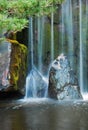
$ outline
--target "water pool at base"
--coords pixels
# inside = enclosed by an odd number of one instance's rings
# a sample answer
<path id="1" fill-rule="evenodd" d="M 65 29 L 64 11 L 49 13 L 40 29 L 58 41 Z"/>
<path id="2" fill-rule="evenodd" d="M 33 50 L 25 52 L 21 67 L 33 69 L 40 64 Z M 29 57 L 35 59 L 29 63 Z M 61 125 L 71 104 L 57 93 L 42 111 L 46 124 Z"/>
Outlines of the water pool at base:
<path id="1" fill-rule="evenodd" d="M 88 101 L 57 101 L 49 99 L 40 99 L 34 100 L 36 99 L 31 99 L 27 101 L 23 100 L 15 101 L 0 101 L 0 130 L 88 130 Z"/>

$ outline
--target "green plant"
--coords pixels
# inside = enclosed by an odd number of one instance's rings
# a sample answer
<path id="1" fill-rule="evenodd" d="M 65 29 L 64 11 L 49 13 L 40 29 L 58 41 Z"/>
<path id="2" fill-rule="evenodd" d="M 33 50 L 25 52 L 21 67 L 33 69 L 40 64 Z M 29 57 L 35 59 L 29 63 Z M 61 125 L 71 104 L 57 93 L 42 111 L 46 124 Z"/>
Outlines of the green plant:
<path id="1" fill-rule="evenodd" d="M 0 32 L 3 28 L 9 31 L 11 31 L 15 32 L 20 31 L 24 28 L 27 27 L 28 22 L 28 18 L 31 16 L 38 16 L 38 17 L 42 15 L 47 15 L 49 14 L 56 9 L 58 4 L 59 4 L 64 0 L 0 0 Z"/>

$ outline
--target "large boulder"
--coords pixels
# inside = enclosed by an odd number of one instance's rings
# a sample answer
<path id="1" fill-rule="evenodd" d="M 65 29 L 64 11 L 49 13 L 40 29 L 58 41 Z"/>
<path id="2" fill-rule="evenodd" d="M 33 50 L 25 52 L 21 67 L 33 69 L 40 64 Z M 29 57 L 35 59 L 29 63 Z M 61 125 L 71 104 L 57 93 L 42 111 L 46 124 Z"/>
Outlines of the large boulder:
<path id="1" fill-rule="evenodd" d="M 52 63 L 49 74 L 49 88 L 48 86 L 49 97 L 60 100 L 78 99 L 82 98 L 80 91 L 80 89 L 78 85 L 78 81 L 76 77 L 76 76 L 71 68 L 70 63 L 67 58 L 67 57 L 62 54 L 59 56 L 58 56 L 56 60 Z"/>
<path id="2" fill-rule="evenodd" d="M 2 51 L 3 50 L 0 55 L 0 59 L 2 62 L 1 61 L 0 72 L 0 95 L 1 93 L 2 92 L 8 93 L 11 92 L 17 92 L 17 90 L 20 94 L 24 95 L 25 93 L 25 83 L 26 77 L 27 61 L 27 49 L 25 45 L 19 43 L 15 40 L 10 40 L 9 38 L 7 43 L 7 41 L 2 43 L 1 45 L 0 43 L 0 47 Z"/>

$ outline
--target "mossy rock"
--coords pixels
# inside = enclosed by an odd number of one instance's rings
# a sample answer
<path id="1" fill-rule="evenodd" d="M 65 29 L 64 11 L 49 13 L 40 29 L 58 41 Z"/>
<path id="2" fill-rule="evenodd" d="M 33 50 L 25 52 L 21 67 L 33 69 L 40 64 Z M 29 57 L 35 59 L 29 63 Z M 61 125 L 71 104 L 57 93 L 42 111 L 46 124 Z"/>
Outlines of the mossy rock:
<path id="1" fill-rule="evenodd" d="M 9 42 L 13 44 L 11 44 L 11 49 L 10 64 L 9 70 L 10 78 L 9 77 L 10 86 L 9 86 L 12 90 L 16 91 L 20 91 L 23 95 L 25 92 L 25 83 L 27 68 L 27 48 L 24 44 L 20 44 L 18 41 L 14 40 L 12 40 L 8 39 Z"/>

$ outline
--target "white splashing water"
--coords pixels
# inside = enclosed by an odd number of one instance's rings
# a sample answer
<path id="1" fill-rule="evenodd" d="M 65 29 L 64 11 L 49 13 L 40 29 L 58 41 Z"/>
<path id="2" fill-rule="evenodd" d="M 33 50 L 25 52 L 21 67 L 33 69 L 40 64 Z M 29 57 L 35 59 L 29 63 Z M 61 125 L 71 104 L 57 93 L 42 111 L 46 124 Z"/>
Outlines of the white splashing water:
<path id="1" fill-rule="evenodd" d="M 43 75 L 42 77 L 41 73 L 34 67 L 30 72 L 26 79 L 26 94 L 25 99 L 27 99 L 31 97 L 34 98 L 39 98 L 37 97 L 41 98 L 41 97 L 45 98 L 47 95 L 47 90 L 48 82 L 47 77 L 46 79 Z"/>
<path id="2" fill-rule="evenodd" d="M 36 98 L 37 97 L 36 84 L 33 74 L 33 70 L 31 70 L 30 74 L 27 76 L 26 81 L 26 94 L 25 99 L 29 98 L 27 97 L 32 97 Z"/>

